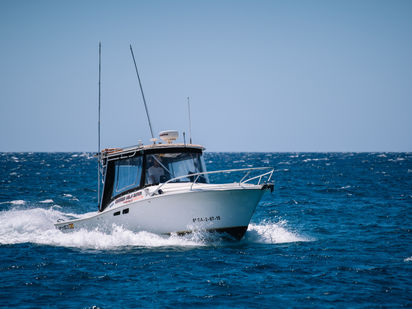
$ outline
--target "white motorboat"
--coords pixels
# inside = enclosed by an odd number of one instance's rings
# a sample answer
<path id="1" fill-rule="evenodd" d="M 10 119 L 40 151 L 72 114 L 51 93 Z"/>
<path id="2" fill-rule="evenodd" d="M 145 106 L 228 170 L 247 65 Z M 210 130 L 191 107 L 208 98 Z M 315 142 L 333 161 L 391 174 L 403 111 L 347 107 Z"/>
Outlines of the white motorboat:
<path id="1" fill-rule="evenodd" d="M 163 142 L 157 142 L 154 136 L 144 95 L 132 48 L 130 47 L 152 136 L 152 144 L 131 147 L 100 150 L 100 43 L 99 46 L 99 94 L 98 149 L 98 194 L 99 210 L 71 220 L 60 220 L 54 225 L 62 231 L 70 231 L 82 229 L 110 232 L 116 225 L 132 231 L 146 231 L 161 234 L 184 234 L 196 231 L 212 231 L 225 233 L 237 239 L 241 239 L 245 233 L 256 207 L 265 191 L 273 189 L 274 185 L 270 182 L 274 169 L 269 167 L 253 168 L 207 172 L 203 158 L 204 147 L 190 143 L 174 143 L 178 137 L 178 131 L 162 131 L 159 135 Z M 230 177 L 231 183 L 209 181 L 216 176 L 225 176 L 241 172 L 243 177 L 236 182 Z M 103 190 L 100 194 L 101 185 L 100 178 L 103 174 Z M 190 106 L 188 101 L 190 118 Z"/>
<path id="2" fill-rule="evenodd" d="M 167 143 L 160 143 L 143 146 L 143 145 L 121 149 L 111 149 L 102 151 L 101 156 L 105 173 L 103 190 L 99 211 L 78 219 L 58 222 L 54 225 L 63 232 L 80 229 L 110 231 L 116 225 L 132 231 L 147 231 L 160 234 L 184 234 L 196 231 L 213 231 L 226 233 L 237 239 L 241 239 L 245 233 L 256 207 L 265 191 L 273 189 L 273 184 L 269 183 L 274 169 L 269 167 L 227 170 L 207 172 L 203 158 L 203 147 L 199 145 L 170 143 L 170 139 Z M 209 177 L 221 174 L 232 174 L 234 173 L 243 174 L 243 178 L 237 182 L 216 184 L 209 181 Z M 176 131 L 160 133 L 167 138 Z M 256 172 L 260 174 L 255 176 L 249 176 Z"/>

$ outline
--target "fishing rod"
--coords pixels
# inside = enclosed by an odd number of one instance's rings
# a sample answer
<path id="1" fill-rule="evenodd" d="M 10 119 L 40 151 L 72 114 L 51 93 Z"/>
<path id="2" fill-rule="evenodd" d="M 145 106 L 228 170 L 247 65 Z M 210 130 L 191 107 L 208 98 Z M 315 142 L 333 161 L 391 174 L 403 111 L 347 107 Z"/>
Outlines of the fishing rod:
<path id="1" fill-rule="evenodd" d="M 151 134 L 152 138 L 151 140 L 154 142 L 156 141 L 154 137 L 154 136 L 151 123 L 149 114 L 145 98 L 138 70 L 135 59 L 132 47 L 132 45 L 130 45 L 130 49 L 134 64 L 136 72 L 138 79 L 141 92 L 144 104 L 147 117 Z"/>

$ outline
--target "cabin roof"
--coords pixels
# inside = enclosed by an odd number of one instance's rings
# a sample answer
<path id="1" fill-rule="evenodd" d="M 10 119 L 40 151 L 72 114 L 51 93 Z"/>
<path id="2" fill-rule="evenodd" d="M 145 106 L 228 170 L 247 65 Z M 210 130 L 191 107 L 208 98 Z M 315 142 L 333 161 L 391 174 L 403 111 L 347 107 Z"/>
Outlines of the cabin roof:
<path id="1" fill-rule="evenodd" d="M 144 151 L 151 150 L 166 150 L 171 149 L 175 150 L 180 148 L 187 151 L 188 149 L 205 150 L 205 149 L 202 145 L 188 144 L 176 143 L 170 144 L 156 143 L 158 144 L 142 145 L 132 146 L 121 148 L 108 148 L 101 151 L 102 159 L 115 157 L 120 155 L 126 155 L 131 153 Z"/>

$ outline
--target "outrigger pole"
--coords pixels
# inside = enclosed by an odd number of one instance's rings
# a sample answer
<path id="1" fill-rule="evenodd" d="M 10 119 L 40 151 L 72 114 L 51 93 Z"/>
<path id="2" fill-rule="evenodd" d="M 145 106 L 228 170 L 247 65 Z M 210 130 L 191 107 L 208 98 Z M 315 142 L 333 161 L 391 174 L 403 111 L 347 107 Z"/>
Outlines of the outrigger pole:
<path id="1" fill-rule="evenodd" d="M 99 42 L 99 72 L 98 93 L 98 207 L 100 210 L 100 193 L 101 181 L 100 176 L 101 178 L 100 171 L 100 163 L 101 159 L 100 144 L 100 126 L 101 96 L 101 42 Z"/>
<path id="2" fill-rule="evenodd" d="M 190 99 L 191 98 L 187 97 L 188 108 L 189 124 L 189 143 L 192 144 L 192 140 L 191 125 L 191 119 L 190 104 Z"/>
<path id="3" fill-rule="evenodd" d="M 143 90 L 140 78 L 133 51 L 132 47 L 130 44 L 130 49 L 132 56 L 136 72 L 138 79 L 141 92 L 147 116 L 150 130 L 152 138 L 152 141 L 155 142 L 155 140 L 153 132 L 151 123 L 147 106 Z"/>

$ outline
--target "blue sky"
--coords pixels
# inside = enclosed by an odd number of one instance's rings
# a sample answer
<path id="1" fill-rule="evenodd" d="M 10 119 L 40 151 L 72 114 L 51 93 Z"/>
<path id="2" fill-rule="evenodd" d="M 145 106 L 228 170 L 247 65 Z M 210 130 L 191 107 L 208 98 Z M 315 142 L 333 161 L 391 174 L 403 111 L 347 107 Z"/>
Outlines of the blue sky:
<path id="1" fill-rule="evenodd" d="M 412 1 L 142 1 L 40 1 L 0 0 L 0 151 L 96 151 L 97 144 L 98 42 L 102 41 L 102 147 L 135 145 L 139 139 L 148 142 L 150 134 L 128 45 L 133 45 L 155 133 L 169 128 L 188 132 L 187 97 L 191 98 L 193 142 L 202 144 L 210 151 L 412 151 Z"/>

